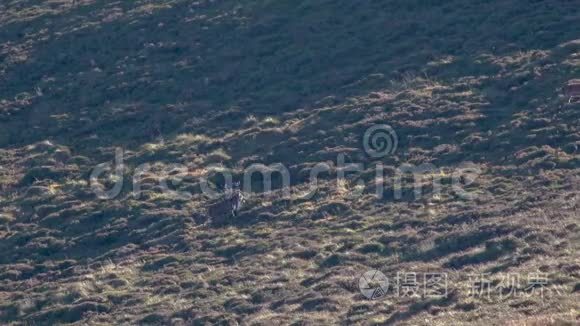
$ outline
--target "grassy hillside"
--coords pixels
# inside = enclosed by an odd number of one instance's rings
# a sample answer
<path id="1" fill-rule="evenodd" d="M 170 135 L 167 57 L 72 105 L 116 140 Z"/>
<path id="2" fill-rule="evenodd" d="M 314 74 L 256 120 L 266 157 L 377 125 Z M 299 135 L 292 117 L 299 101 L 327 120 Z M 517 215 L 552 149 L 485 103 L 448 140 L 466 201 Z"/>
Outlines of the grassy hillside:
<path id="1" fill-rule="evenodd" d="M 0 251 L 0 324 L 256 324 L 367 324 L 456 325 L 460 324 L 517 325 L 575 324 L 580 320 L 580 202 L 580 103 L 569 103 L 563 89 L 568 80 L 580 77 L 580 9 L 575 1 L 525 1 L 311 0 L 185 1 L 7 0 L 0 4 Z M 221 225 L 199 223 L 211 200 L 201 192 L 202 177 L 207 176 L 221 188 L 224 181 L 210 172 L 211 164 L 223 164 L 240 181 L 248 165 L 283 163 L 291 174 L 291 191 L 261 191 L 257 179 L 237 220 Z M 449 279 L 446 297 L 394 295 L 393 284 L 385 297 L 369 300 L 359 290 L 359 278 L 370 269 L 385 273 L 393 283 L 396 273 L 445 273 Z M 399 199 L 392 194 L 399 188 L 388 178 L 382 197 L 375 196 L 375 168 L 380 162 L 390 178 L 404 164 L 436 166 L 443 183 L 441 195 L 428 186 L 422 198 L 413 197 L 413 184 L 405 179 Z M 124 175 L 100 178 L 106 188 L 123 179 L 123 191 L 113 199 L 99 199 L 88 179 L 96 165 L 114 160 L 116 148 L 123 149 Z M 363 145 L 365 130 L 388 123 L 398 134 L 398 148 L 392 155 L 378 158 L 366 154 Z M 467 201 L 452 188 L 452 174 L 467 162 L 481 172 L 465 189 L 476 196 Z M 318 191 L 311 199 L 303 198 L 311 169 L 320 162 L 330 162 L 331 170 L 320 177 Z M 159 187 L 173 163 L 188 166 L 170 188 L 191 194 L 191 199 L 173 195 Z M 363 170 L 338 183 L 336 163 L 340 154 L 350 163 L 362 163 Z M 494 291 L 490 297 L 473 295 L 474 276 L 484 273 Z M 143 176 L 141 196 L 132 193 L 134 170 L 146 162 L 152 168 Z M 545 278 L 544 294 L 532 293 L 528 283 L 535 276 Z M 519 281 L 503 284 L 510 274 Z"/>

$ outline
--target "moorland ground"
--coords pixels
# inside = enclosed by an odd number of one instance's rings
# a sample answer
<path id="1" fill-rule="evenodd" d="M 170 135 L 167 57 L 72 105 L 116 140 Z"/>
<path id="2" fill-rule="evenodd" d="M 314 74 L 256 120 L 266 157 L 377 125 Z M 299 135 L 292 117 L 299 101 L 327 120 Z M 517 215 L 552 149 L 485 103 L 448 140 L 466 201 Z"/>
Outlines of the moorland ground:
<path id="1" fill-rule="evenodd" d="M 576 324 L 580 317 L 580 225 L 578 213 L 580 154 L 580 103 L 569 103 L 562 89 L 568 80 L 580 77 L 580 11 L 575 1 L 375 1 L 171 0 L 113 1 L 5 0 L 0 8 L 0 323 L 42 325 L 63 323 L 90 324 L 331 324 L 335 323 L 455 325 L 459 324 L 516 325 Z M 259 191 L 259 179 L 237 219 L 224 225 L 200 224 L 196 219 L 211 202 L 200 190 L 200 181 L 211 164 L 223 164 L 239 180 L 245 168 L 254 163 L 283 163 L 291 173 L 291 194 Z M 391 286 L 383 297 L 369 301 L 359 289 L 359 278 L 368 270 L 378 270 L 390 277 L 399 273 L 444 273 L 449 278 L 446 297 L 395 295 Z M 394 198 L 395 184 L 386 181 L 384 196 L 375 196 L 374 167 L 380 163 L 391 173 L 404 164 L 433 164 L 443 183 L 441 194 L 434 195 L 427 179 L 423 196 L 415 199 L 412 182 L 403 182 L 401 198 Z M 320 179 L 317 194 L 307 200 L 299 195 L 308 185 L 308 172 L 319 162 L 335 164 L 338 156 L 364 165 L 364 171 L 337 183 L 336 168 Z M 98 199 L 88 179 L 96 165 L 113 161 L 116 148 L 123 149 L 124 175 L 100 178 L 106 188 L 123 179 L 123 191 L 113 199 Z M 370 157 L 362 145 L 365 130 L 379 124 L 389 124 L 398 134 L 398 149 L 386 157 Z M 455 194 L 449 176 L 466 161 L 482 171 L 466 189 L 477 195 L 468 201 Z M 186 200 L 158 186 L 168 166 L 178 163 L 189 167 L 174 188 L 193 194 Z M 146 162 L 153 168 L 143 177 L 140 197 L 131 192 L 133 170 Z M 484 275 L 494 290 L 490 296 L 473 294 L 474 275 Z M 529 286 L 533 276 L 543 280 Z M 505 283 L 511 274 L 518 281 Z"/>

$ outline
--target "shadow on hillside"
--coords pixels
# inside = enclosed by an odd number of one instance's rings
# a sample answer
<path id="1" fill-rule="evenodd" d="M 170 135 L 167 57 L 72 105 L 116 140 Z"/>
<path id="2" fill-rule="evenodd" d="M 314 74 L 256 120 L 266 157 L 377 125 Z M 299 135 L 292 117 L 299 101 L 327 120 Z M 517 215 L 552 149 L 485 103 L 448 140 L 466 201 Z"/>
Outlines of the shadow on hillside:
<path id="1" fill-rule="evenodd" d="M 553 46 L 574 37 L 571 32 L 545 35 L 539 38 L 523 33 L 528 29 L 541 26 L 543 17 L 534 17 L 529 26 L 520 26 L 512 32 L 522 34 L 517 45 L 504 38 L 501 25 L 512 13 L 498 11 L 479 27 L 486 35 L 477 36 L 452 27 L 462 19 L 444 11 L 453 7 L 452 2 L 440 8 L 408 3 L 395 19 L 389 11 L 389 4 L 354 5 L 346 1 L 305 3 L 288 6 L 271 4 L 265 7 L 254 4 L 240 5 L 204 1 L 194 4 L 179 2 L 168 6 L 137 3 L 90 3 L 58 13 L 66 23 L 50 27 L 45 41 L 35 40 L 33 31 L 27 39 L 31 44 L 26 62 L 6 66 L 2 98 L 9 99 L 38 87 L 44 95 L 33 98 L 27 107 L 12 114 L 1 125 L 8 130 L 3 146 L 29 143 L 48 138 L 55 138 L 79 151 L 90 152 L 97 146 L 123 143 L 132 147 L 151 141 L 159 135 L 170 135 L 194 128 L 196 133 L 218 136 L 240 127 L 237 118 L 225 116 L 214 124 L 202 123 L 234 106 L 239 108 L 242 116 L 278 114 L 306 107 L 326 96 L 340 94 L 339 98 L 365 94 L 406 73 L 427 74 L 449 81 L 465 76 L 496 74 L 498 67 L 475 63 L 482 54 L 493 52 L 495 56 L 504 56 L 514 52 Z M 543 86 L 526 86 L 525 92 L 495 96 L 514 86 L 525 83 L 525 77 L 518 76 L 486 86 L 492 96 L 490 106 L 498 114 L 490 114 L 479 129 L 483 131 L 493 128 L 517 111 L 508 108 L 514 101 L 507 98 L 524 99 Z M 9 40 L 17 43 L 22 25 L 30 25 L 29 30 L 38 31 L 54 18 L 45 14 L 25 23 L 14 22 L 5 27 Z M 473 57 L 458 56 L 457 64 L 437 66 L 428 64 L 448 55 L 454 56 L 460 49 Z M 492 4 L 480 4 L 472 10 L 488 10 Z M 385 80 L 375 80 L 374 73 L 385 73 Z M 338 22 L 335 17 L 350 17 L 348 22 Z M 384 28 L 384 22 L 391 22 L 395 28 Z M 446 38 L 435 37 L 438 32 L 445 32 Z M 315 9 L 322 4 L 327 9 L 323 12 Z M 435 20 L 433 10 L 442 15 Z M 292 19 L 293 15 L 302 15 L 300 20 Z M 218 16 L 218 10 L 229 15 Z M 89 141 L 96 136 L 100 141 Z"/>

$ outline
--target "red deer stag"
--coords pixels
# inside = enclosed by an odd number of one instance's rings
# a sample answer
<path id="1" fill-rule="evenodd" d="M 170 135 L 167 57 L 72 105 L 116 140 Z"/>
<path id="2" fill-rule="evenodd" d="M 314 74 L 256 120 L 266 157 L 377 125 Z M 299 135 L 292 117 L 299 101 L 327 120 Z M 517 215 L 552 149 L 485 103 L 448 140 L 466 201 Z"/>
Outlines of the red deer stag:
<path id="1" fill-rule="evenodd" d="M 236 216 L 241 209 L 245 199 L 242 192 L 239 188 L 239 183 L 234 184 L 234 189 L 227 188 L 224 197 L 217 202 L 213 204 L 208 207 L 208 214 L 211 219 L 212 223 L 217 224 L 221 224 L 225 223 L 229 219 Z"/>

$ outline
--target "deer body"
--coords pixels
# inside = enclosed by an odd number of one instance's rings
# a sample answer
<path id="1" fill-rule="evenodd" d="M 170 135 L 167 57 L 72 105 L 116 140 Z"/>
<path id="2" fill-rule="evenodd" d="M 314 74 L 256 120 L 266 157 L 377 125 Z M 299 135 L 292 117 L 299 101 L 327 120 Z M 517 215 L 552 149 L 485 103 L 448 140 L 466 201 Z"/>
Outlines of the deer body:
<path id="1" fill-rule="evenodd" d="M 225 197 L 213 204 L 208 207 L 208 214 L 214 223 L 220 224 L 225 222 L 229 219 L 236 216 L 239 211 L 240 211 L 245 200 L 243 195 L 240 190 L 236 189 L 237 190 L 230 191 L 230 193 L 226 193 Z"/>

